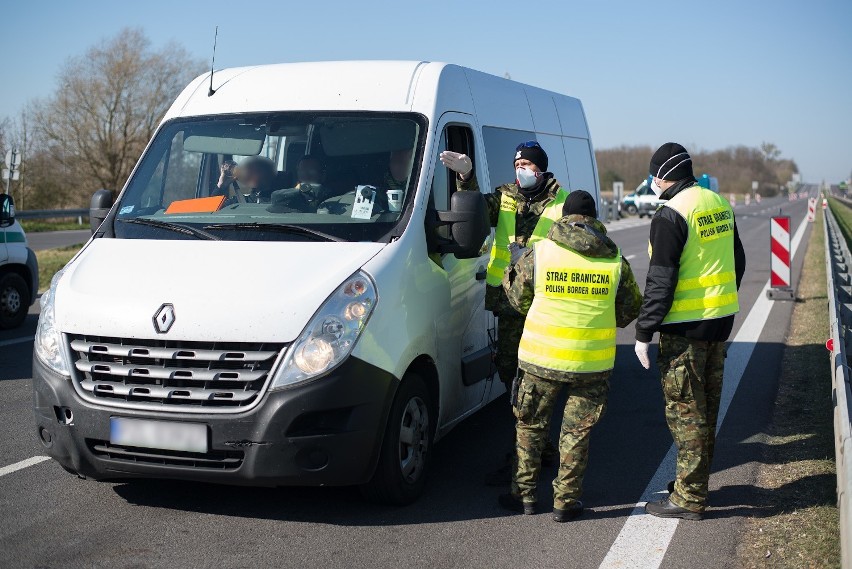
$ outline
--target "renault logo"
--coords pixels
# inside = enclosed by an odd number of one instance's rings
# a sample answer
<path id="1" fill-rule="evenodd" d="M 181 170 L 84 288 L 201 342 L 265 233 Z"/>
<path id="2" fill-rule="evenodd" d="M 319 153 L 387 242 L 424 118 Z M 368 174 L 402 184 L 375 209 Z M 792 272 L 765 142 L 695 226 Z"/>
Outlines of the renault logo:
<path id="1" fill-rule="evenodd" d="M 158 309 L 153 318 L 153 323 L 156 333 L 167 333 L 175 321 L 175 311 L 173 305 L 169 303 L 165 303 Z"/>

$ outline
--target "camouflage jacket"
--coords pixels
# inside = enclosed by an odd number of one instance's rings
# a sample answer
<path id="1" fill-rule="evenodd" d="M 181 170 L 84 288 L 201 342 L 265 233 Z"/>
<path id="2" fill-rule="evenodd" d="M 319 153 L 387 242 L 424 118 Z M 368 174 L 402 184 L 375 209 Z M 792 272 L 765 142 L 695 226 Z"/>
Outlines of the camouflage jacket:
<path id="1" fill-rule="evenodd" d="M 596 219 L 578 215 L 570 215 L 559 220 L 551 227 L 548 238 L 586 257 L 597 258 L 611 258 L 616 256 L 619 247 L 606 234 L 606 227 Z M 534 277 L 535 259 L 532 248 L 524 252 L 516 264 L 508 267 L 503 283 L 508 301 L 514 309 L 524 315 L 528 312 L 532 304 L 534 296 Z M 621 275 L 615 301 L 616 325 L 621 328 L 627 327 L 638 316 L 642 303 L 642 296 L 628 261 L 622 257 Z M 528 372 L 546 379 L 568 381 L 572 375 L 525 363 L 521 366 Z"/>
<path id="2" fill-rule="evenodd" d="M 515 229 L 516 241 L 521 247 L 525 247 L 545 209 L 556 196 L 561 187 L 559 183 L 551 174 L 547 173 L 544 190 L 533 199 L 528 201 L 520 192 L 520 188 L 514 183 L 505 184 L 495 189 L 494 193 L 484 194 L 486 201 L 490 225 L 496 228 L 503 193 L 515 198 L 517 203 L 516 227 Z M 501 287 L 490 287 L 486 288 L 485 307 L 498 315 L 505 314 L 520 317 L 508 302 Z M 457 176 L 457 189 L 461 191 L 467 190 L 476 192 L 480 190 L 477 179 L 474 175 L 468 181 L 461 181 Z"/>

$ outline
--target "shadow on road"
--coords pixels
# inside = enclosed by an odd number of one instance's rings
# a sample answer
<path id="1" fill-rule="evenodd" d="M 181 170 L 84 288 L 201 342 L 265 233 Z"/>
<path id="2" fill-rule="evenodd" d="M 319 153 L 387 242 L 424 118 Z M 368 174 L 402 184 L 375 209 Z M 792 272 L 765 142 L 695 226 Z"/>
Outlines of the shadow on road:
<path id="1" fill-rule="evenodd" d="M 506 488 L 484 486 L 484 478 L 500 465 L 511 438 L 512 427 L 506 397 L 502 397 L 457 427 L 435 447 L 429 483 L 425 495 L 410 507 L 388 507 L 369 504 L 355 488 L 252 488 L 163 480 L 123 481 L 112 485 L 116 494 L 130 503 L 152 507 L 240 517 L 311 522 L 348 526 L 400 525 L 494 518 L 508 515 L 497 506 L 496 499 Z M 585 481 L 583 500 L 589 509 L 586 519 L 627 517 L 672 443 L 666 426 L 658 372 L 641 370 L 630 346 L 620 344 L 607 414 L 592 434 L 590 462 Z M 783 347 L 780 343 L 758 344 L 719 434 L 714 472 L 772 461 L 765 448 L 794 443 L 765 435 L 765 428 L 772 414 Z M 710 493 L 713 516 L 725 517 L 765 515 L 812 505 L 797 502 L 795 488 L 766 490 L 744 485 L 732 485 Z M 545 468 L 539 484 L 539 503 L 543 512 L 550 509 L 555 468 Z M 793 350 L 825 350 L 820 345 L 787 348 Z M 554 441 L 559 428 L 559 418 L 552 427 Z M 792 485 L 807 484 L 807 478 Z"/>

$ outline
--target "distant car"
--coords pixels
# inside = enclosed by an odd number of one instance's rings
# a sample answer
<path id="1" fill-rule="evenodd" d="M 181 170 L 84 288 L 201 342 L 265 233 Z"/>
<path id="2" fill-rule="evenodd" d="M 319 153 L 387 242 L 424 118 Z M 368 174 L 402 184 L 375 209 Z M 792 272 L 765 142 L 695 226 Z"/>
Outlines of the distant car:
<path id="1" fill-rule="evenodd" d="M 636 191 L 638 192 L 634 203 L 639 217 L 641 218 L 645 216 L 651 217 L 657 209 L 665 200 L 659 200 L 649 186 Z"/>
<path id="2" fill-rule="evenodd" d="M 647 211 L 649 206 L 653 206 L 649 213 L 653 213 L 656 209 L 659 201 L 651 188 L 651 178 L 649 175 L 648 178 L 638 185 L 632 193 L 626 195 L 621 201 L 621 208 L 631 215 L 639 214 L 639 216 L 648 215 Z"/>
<path id="3" fill-rule="evenodd" d="M 653 199 L 644 200 L 639 202 L 637 206 L 637 212 L 639 217 L 641 218 L 645 216 L 652 217 L 656 211 L 666 200 L 657 199 L 656 196 L 652 196 Z"/>

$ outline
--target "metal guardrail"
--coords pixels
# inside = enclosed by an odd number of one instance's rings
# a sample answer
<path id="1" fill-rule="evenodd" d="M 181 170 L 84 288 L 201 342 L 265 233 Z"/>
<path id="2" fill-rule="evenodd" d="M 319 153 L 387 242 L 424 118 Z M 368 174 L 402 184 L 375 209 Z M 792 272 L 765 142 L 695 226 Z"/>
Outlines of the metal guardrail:
<path id="1" fill-rule="evenodd" d="M 15 213 L 15 217 L 21 219 L 47 219 L 70 218 L 80 218 L 89 216 L 89 209 L 85 208 L 80 208 L 76 209 L 52 210 L 17 210 Z"/>
<path id="2" fill-rule="evenodd" d="M 830 208 L 825 210 L 825 241 L 827 286 L 832 350 L 831 354 L 837 484 L 841 553 L 841 566 L 846 569 L 852 569 L 852 473 L 852 390 L 850 386 L 850 369 L 847 362 L 847 354 L 852 347 L 852 255 Z"/>

